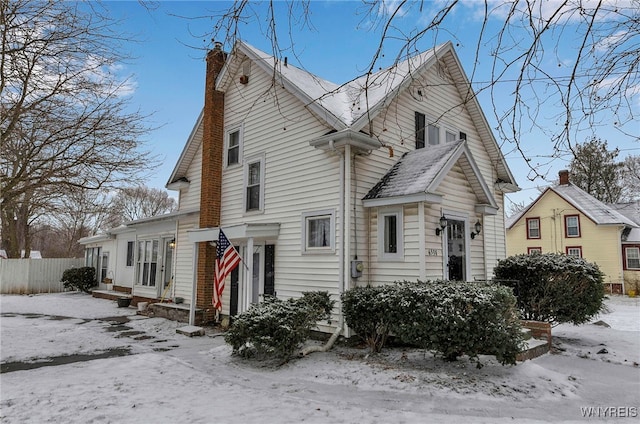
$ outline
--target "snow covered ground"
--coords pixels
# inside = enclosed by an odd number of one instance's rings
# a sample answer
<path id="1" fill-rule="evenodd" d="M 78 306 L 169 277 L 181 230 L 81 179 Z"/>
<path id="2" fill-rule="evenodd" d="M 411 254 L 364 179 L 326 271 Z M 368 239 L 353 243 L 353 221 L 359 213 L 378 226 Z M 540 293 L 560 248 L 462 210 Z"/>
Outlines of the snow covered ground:
<path id="1" fill-rule="evenodd" d="M 420 350 L 387 349 L 383 354 L 367 357 L 365 350 L 340 346 L 327 353 L 315 353 L 279 367 L 235 358 L 218 332 L 208 328 L 206 336 L 190 338 L 176 333 L 175 328 L 185 325 L 163 319 L 138 316 L 134 308 L 118 308 L 115 302 L 77 293 L 28 296 L 0 296 L 0 361 L 4 370 L 0 377 L 0 423 L 389 423 L 439 423 L 640 422 L 640 300 L 615 296 L 606 301 L 609 311 L 595 319 L 609 325 L 559 326 L 553 329 L 555 352 L 514 366 L 503 367 L 489 357 L 481 357 L 484 367 L 480 369 L 465 359 L 449 364 Z"/>

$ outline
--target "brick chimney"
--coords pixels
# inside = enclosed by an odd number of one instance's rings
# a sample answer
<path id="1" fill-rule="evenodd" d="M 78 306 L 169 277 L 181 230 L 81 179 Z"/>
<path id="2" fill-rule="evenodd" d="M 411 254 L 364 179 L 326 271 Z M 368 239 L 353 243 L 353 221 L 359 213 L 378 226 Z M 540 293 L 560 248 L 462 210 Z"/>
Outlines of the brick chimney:
<path id="1" fill-rule="evenodd" d="M 200 206 L 200 228 L 220 227 L 223 149 L 224 143 L 224 93 L 215 89 L 216 80 L 226 60 L 227 55 L 222 49 L 222 43 L 216 42 L 213 49 L 208 52 L 206 59 L 205 93 L 203 121 L 202 159 Z M 214 311 L 212 305 L 214 265 L 216 252 L 216 248 L 207 242 L 202 242 L 199 247 L 197 274 L 197 297 L 196 306 L 205 311 L 204 321 L 209 321 L 214 317 Z"/>
<path id="2" fill-rule="evenodd" d="M 569 171 L 567 170 L 563 170 L 559 171 L 559 184 L 562 185 L 568 185 L 569 183 Z"/>

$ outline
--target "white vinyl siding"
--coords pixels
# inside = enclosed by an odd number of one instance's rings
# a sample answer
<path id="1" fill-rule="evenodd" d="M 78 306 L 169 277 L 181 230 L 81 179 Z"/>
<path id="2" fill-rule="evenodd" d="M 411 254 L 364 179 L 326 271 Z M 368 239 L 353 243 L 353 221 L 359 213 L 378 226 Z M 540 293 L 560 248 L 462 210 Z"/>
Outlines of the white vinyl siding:
<path id="1" fill-rule="evenodd" d="M 303 212 L 333 209 L 337 212 L 339 204 L 339 157 L 331 152 L 325 152 L 309 146 L 308 141 L 325 133 L 329 130 L 306 109 L 304 105 L 280 86 L 276 85 L 277 97 L 271 91 L 267 93 L 266 88 L 272 85 L 272 75 L 263 72 L 257 67 L 253 67 L 250 82 L 244 86 L 231 85 L 225 94 L 225 123 L 229 128 L 239 125 L 241 118 L 243 123 L 243 156 L 246 160 L 264 153 L 264 196 L 263 213 L 244 213 L 244 171 L 242 167 L 228 167 L 223 173 L 221 220 L 223 226 L 248 223 L 276 223 L 280 225 L 278 239 L 268 241 L 275 244 L 275 288 L 279 298 L 298 297 L 301 292 L 313 290 L 328 290 L 336 299 L 338 295 L 339 257 L 336 251 L 318 255 L 303 254 L 301 217 Z M 334 246 L 340 243 L 340 222 L 342 218 L 336 214 L 334 221 Z M 227 311 L 228 305 L 223 298 L 223 314 Z"/>

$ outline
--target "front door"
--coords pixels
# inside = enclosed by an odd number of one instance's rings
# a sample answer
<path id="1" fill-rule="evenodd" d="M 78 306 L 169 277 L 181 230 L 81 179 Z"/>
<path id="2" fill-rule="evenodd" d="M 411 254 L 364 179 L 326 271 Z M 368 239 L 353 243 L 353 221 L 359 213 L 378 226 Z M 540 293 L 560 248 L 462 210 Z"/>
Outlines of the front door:
<path id="1" fill-rule="evenodd" d="M 446 237 L 445 245 L 446 249 L 446 259 L 445 278 L 451 281 L 466 281 L 466 245 L 465 222 L 460 220 L 455 220 L 449 219 L 445 233 Z"/>
<path id="2" fill-rule="evenodd" d="M 245 259 L 249 253 L 252 255 L 252 265 L 251 269 L 241 264 L 231 274 L 230 279 L 231 286 L 230 311 L 230 315 L 233 316 L 246 310 L 251 304 L 260 302 L 261 296 L 268 295 L 275 296 L 275 245 L 266 244 L 264 245 L 254 245 L 251 253 L 248 252 L 246 246 L 242 248 Z"/>

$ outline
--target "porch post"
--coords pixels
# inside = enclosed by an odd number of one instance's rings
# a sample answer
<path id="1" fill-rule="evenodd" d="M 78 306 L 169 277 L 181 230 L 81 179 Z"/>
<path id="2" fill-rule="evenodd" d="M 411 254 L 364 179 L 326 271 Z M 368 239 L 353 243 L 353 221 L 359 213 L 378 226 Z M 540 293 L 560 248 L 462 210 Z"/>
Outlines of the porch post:
<path id="1" fill-rule="evenodd" d="M 245 255 L 245 262 L 248 268 L 245 274 L 246 276 L 245 281 L 244 304 L 241 310 L 244 312 L 248 309 L 251 303 L 253 292 L 253 271 L 254 267 L 253 260 L 254 240 L 252 236 L 247 239 L 247 243 Z"/>

